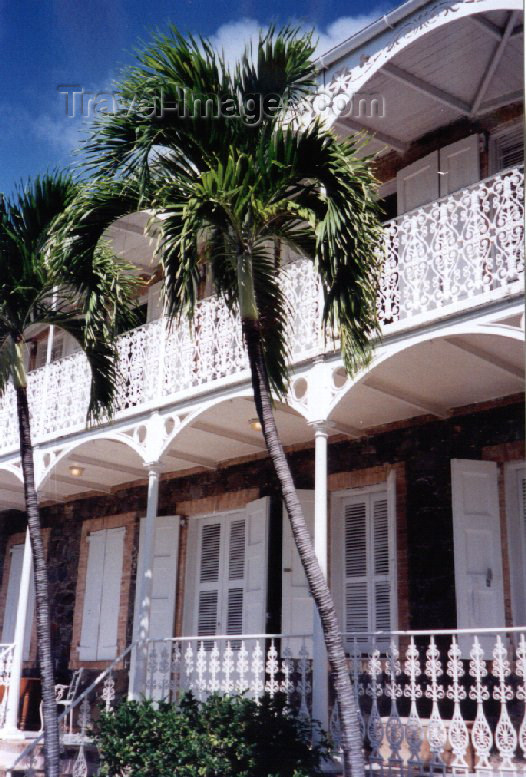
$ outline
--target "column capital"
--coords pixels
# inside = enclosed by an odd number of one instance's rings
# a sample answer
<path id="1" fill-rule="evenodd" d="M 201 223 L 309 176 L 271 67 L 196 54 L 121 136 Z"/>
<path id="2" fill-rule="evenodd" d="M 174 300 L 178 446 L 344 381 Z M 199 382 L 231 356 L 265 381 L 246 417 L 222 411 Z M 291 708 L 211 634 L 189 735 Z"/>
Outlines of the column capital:
<path id="1" fill-rule="evenodd" d="M 162 467 L 159 461 L 154 461 L 152 462 L 147 462 L 142 466 L 147 470 L 149 475 L 154 475 L 152 474 L 161 475 Z"/>
<path id="2" fill-rule="evenodd" d="M 317 420 L 313 421 L 309 421 L 308 425 L 314 430 L 315 436 L 319 434 L 324 435 L 328 435 L 330 431 L 334 429 L 334 422 L 327 420 Z"/>

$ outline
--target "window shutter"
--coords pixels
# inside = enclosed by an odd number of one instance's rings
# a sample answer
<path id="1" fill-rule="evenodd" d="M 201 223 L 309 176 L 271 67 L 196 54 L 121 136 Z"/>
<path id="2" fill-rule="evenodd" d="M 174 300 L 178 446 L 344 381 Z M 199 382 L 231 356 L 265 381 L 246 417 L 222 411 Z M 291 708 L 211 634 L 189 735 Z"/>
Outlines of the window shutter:
<path id="1" fill-rule="evenodd" d="M 219 610 L 219 587 L 221 551 L 221 523 L 215 522 L 213 523 L 204 523 L 201 527 L 201 541 L 199 571 L 199 583 L 197 617 L 197 636 L 209 636 L 217 633 Z"/>
<path id="2" fill-rule="evenodd" d="M 86 574 L 82 624 L 79 651 L 79 660 L 97 660 L 97 654 L 100 614 L 104 569 L 106 530 L 101 530 L 90 534 L 87 538 L 89 545 Z"/>
<path id="3" fill-rule="evenodd" d="M 155 520 L 154 554 L 153 565 L 152 594 L 150 617 L 149 637 L 153 639 L 160 639 L 173 636 L 173 628 L 177 574 L 179 531 L 179 520 L 177 516 L 157 516 Z M 137 567 L 135 610 L 134 615 L 134 639 L 138 634 L 140 602 L 140 581 L 143 574 L 144 565 L 143 552 L 145 519 L 142 517 L 140 524 L 139 551 Z"/>
<path id="4" fill-rule="evenodd" d="M 11 555 L 5 607 L 2 634 L 2 643 L 10 643 L 14 641 L 23 561 L 24 549 L 24 544 L 18 544 L 11 547 Z M 29 660 L 30 646 L 35 603 L 34 596 L 34 576 L 33 569 L 31 573 L 30 590 L 26 621 L 26 628 L 24 638 L 23 660 Z"/>
<path id="5" fill-rule="evenodd" d="M 245 574 L 246 538 L 246 528 L 245 519 L 231 521 L 230 527 L 229 546 L 228 550 L 229 558 L 229 581 L 227 605 L 226 634 L 240 634 L 243 630 L 243 614 L 244 594 L 243 585 Z"/>
<path id="6" fill-rule="evenodd" d="M 309 591 L 308 585 L 301 561 L 295 544 L 286 508 L 283 504 L 283 557 L 282 594 L 282 633 L 293 635 L 312 635 L 313 629 L 314 603 Z M 304 490 L 298 489 L 297 493 L 311 538 L 314 539 L 315 503 L 315 490 Z M 297 658 L 303 645 L 303 640 L 291 638 L 284 641 L 283 646 L 289 649 L 293 657 Z M 308 640 L 305 645 L 308 651 L 312 645 L 312 640 Z"/>
<path id="7" fill-rule="evenodd" d="M 396 581 L 394 575 L 395 563 L 394 552 L 394 505 L 395 493 L 390 482 L 386 491 L 373 489 L 340 497 L 341 513 L 336 518 L 337 522 L 334 533 L 335 580 L 334 578 L 335 601 L 343 616 L 343 628 L 345 632 L 363 633 L 379 631 L 390 631 L 394 626 Z M 365 636 L 356 643 L 363 649 L 369 647 L 370 637 Z M 347 639 L 347 649 L 352 651 L 354 639 Z M 383 647 L 384 640 L 379 639 L 376 644 Z M 338 571 L 338 559 L 343 564 Z"/>
<path id="8" fill-rule="evenodd" d="M 365 632 L 369 631 L 370 613 L 370 600 L 368 580 L 368 546 L 367 537 L 368 521 L 367 500 L 362 498 L 354 498 L 346 503 L 344 509 L 344 554 L 345 578 L 344 613 L 345 631 L 352 632 Z"/>
<path id="9" fill-rule="evenodd" d="M 103 582 L 101 600 L 99 634 L 97 656 L 98 660 L 114 659 L 117 655 L 118 649 L 117 641 L 120 604 L 120 595 L 123 561 L 123 551 L 125 528 L 106 529 Z"/>
<path id="10" fill-rule="evenodd" d="M 256 633 L 264 633 L 266 629 L 267 579 L 268 553 L 268 526 L 269 498 L 265 497 L 249 503 L 246 507 L 246 558 L 244 606 L 244 630 L 247 634 Z"/>

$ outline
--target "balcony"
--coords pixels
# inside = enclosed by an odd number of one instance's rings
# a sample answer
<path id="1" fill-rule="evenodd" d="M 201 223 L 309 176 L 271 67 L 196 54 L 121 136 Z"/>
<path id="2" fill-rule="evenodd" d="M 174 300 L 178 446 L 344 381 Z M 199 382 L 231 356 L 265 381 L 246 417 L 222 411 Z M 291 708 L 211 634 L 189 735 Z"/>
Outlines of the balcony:
<path id="1" fill-rule="evenodd" d="M 384 230 L 385 261 L 380 286 L 378 309 L 384 335 L 409 329 L 522 293 L 523 257 L 523 168 L 515 167 L 386 223 Z M 117 395 L 116 419 L 121 419 L 248 379 L 248 369 L 239 320 L 215 297 L 199 302 L 193 324 L 170 325 L 162 318 L 124 334 L 118 344 L 122 377 Z M 30 373 L 28 390 L 33 423 L 33 442 L 41 443 L 85 429 L 90 383 L 89 369 L 82 353 L 76 353 Z M 292 363 L 296 364 L 337 347 L 321 331 L 322 295 L 311 263 L 301 260 L 283 267 L 282 282 L 291 312 L 289 339 Z M 0 456 L 18 450 L 15 393 L 11 386 L 0 401 Z"/>

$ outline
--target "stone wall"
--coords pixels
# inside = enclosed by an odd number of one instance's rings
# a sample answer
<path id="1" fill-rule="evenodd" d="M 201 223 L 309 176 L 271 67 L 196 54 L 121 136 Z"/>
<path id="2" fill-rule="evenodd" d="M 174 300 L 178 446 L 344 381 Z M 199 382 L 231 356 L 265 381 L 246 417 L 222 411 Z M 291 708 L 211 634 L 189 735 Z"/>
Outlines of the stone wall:
<path id="1" fill-rule="evenodd" d="M 359 440 L 337 439 L 329 446 L 329 475 L 337 480 L 338 474 L 382 466 L 404 464 L 406 492 L 407 567 L 403 567 L 402 574 L 407 574 L 409 626 L 413 628 L 454 628 L 456 624 L 453 555 L 450 472 L 450 458 L 482 459 L 488 447 L 511 443 L 516 456 L 524 437 L 524 406 L 521 398 L 517 397 L 462 410 L 445 421 L 427 417 L 389 426 Z M 146 510 L 146 483 L 103 495 L 42 508 L 43 527 L 49 527 L 49 569 L 52 635 L 58 675 L 67 671 L 71 643 L 82 521 L 125 513 L 134 513 L 136 524 Z M 278 631 L 281 594 L 281 548 L 280 493 L 269 460 L 263 457 L 253 457 L 251 461 L 181 477 L 163 476 L 160 487 L 159 513 L 167 515 L 182 514 L 189 504 L 201 499 L 200 508 L 217 503 L 219 495 L 246 490 L 253 496 L 272 497 L 269 607 L 270 615 L 267 627 Z M 309 446 L 289 452 L 295 483 L 300 488 L 314 488 L 313 448 Z M 4 559 L 6 538 L 23 528 L 23 518 L 12 513 L 4 513 L 0 518 L 0 564 Z M 132 580 L 129 597 L 128 642 L 131 637 L 137 543 L 136 538 L 131 558 L 126 559 Z"/>

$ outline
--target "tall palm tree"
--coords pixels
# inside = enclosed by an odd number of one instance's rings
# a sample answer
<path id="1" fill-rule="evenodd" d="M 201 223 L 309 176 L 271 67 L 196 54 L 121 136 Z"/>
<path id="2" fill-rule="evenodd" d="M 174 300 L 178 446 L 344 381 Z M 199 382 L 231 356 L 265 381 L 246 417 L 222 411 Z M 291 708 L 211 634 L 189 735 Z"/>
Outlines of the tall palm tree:
<path id="1" fill-rule="evenodd" d="M 286 340 L 288 309 L 279 281 L 278 242 L 313 260 L 325 292 L 324 322 L 339 331 L 344 359 L 348 372 L 353 373 L 368 361 L 371 341 L 377 335 L 376 292 L 379 272 L 376 250 L 380 233 L 375 202 L 375 182 L 368 162 L 359 159 L 352 141 L 341 141 L 318 121 L 302 129 L 294 114 L 313 90 L 316 76 L 311 38 L 289 28 L 262 34 L 254 52 L 249 48 L 234 68 L 229 68 L 207 40 L 184 39 L 173 26 L 167 35 L 157 35 L 118 84 L 123 106 L 118 112 L 101 117 L 86 147 L 91 168 L 99 182 L 88 196 L 86 208 L 98 213 L 100 231 L 117 212 L 125 212 L 124 192 L 135 192 L 143 206 L 152 209 L 157 232 L 160 229 L 159 256 L 163 266 L 168 314 L 175 318 L 194 315 L 200 267 L 206 261 L 211 268 L 217 293 L 239 312 L 249 360 L 256 407 L 263 435 L 282 490 L 292 531 L 323 628 L 340 711 L 345 776 L 360 777 L 364 771 L 358 713 L 354 701 L 339 625 L 330 591 L 316 557 L 275 422 L 272 397 L 283 397 L 287 387 L 288 350 Z M 97 217 L 91 220 L 95 240 Z"/>
<path id="2" fill-rule="evenodd" d="M 35 480 L 25 357 L 27 336 L 39 327 L 54 326 L 72 335 L 84 351 L 90 364 L 92 377 L 89 416 L 95 418 L 111 410 L 117 377 L 114 335 L 118 328 L 133 325 L 134 319 L 131 313 L 132 281 L 126 266 L 117 262 L 106 247 L 98 246 L 89 253 L 74 252 L 74 242 L 63 247 L 50 243 L 54 229 L 78 193 L 78 188 L 71 177 L 57 173 L 38 177 L 19 189 L 11 199 L 0 196 L 0 396 L 12 379 L 16 392 L 25 501 L 34 566 L 37 636 L 42 690 L 46 777 L 59 777 L 59 736 L 55 698 L 49 615 L 48 581 Z"/>

